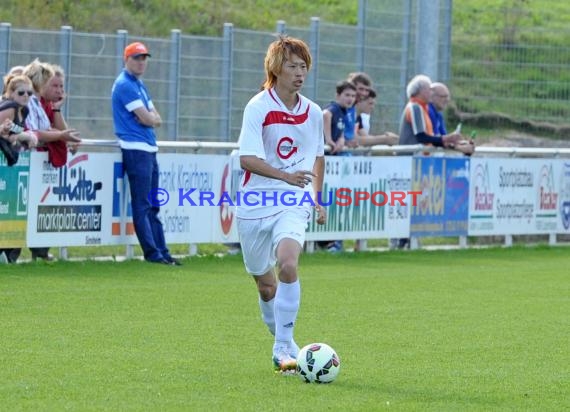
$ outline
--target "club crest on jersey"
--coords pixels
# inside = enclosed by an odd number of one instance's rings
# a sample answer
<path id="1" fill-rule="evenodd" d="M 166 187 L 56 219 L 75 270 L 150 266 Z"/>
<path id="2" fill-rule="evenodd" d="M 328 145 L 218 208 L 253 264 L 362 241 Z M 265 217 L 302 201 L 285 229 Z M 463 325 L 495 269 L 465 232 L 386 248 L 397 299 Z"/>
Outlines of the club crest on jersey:
<path id="1" fill-rule="evenodd" d="M 298 151 L 298 147 L 293 145 L 294 141 L 291 137 L 285 136 L 278 141 L 277 148 L 277 155 L 282 159 L 288 159 L 294 154 Z"/>

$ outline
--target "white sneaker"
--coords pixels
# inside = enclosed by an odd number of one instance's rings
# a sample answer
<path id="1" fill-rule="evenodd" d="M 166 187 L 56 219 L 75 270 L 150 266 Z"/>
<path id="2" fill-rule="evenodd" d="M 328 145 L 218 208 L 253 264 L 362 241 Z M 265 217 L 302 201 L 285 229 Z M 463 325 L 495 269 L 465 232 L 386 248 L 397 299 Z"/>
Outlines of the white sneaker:
<path id="1" fill-rule="evenodd" d="M 300 349 L 299 347 L 293 339 L 289 342 L 288 347 L 289 354 L 294 358 L 296 359 L 298 355 Z"/>
<path id="2" fill-rule="evenodd" d="M 292 372 L 296 370 L 297 363 L 296 358 L 291 355 L 287 346 L 279 346 L 274 348 L 273 357 L 272 359 L 275 372 Z"/>

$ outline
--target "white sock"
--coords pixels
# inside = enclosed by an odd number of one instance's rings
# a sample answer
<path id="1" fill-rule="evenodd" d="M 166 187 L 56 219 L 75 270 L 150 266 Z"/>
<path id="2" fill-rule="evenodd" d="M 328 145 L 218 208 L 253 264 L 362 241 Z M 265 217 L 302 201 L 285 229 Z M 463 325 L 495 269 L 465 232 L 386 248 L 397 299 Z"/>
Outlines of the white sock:
<path id="1" fill-rule="evenodd" d="M 294 326 L 295 324 L 300 303 L 300 282 L 298 280 L 292 283 L 287 283 L 279 282 L 276 293 L 274 306 L 275 308 L 275 346 L 288 345 L 293 339 Z"/>
<path id="2" fill-rule="evenodd" d="M 259 304 L 263 321 L 267 326 L 271 334 L 275 336 L 275 322 L 274 307 L 275 297 L 269 301 L 263 301 L 259 296 Z"/>

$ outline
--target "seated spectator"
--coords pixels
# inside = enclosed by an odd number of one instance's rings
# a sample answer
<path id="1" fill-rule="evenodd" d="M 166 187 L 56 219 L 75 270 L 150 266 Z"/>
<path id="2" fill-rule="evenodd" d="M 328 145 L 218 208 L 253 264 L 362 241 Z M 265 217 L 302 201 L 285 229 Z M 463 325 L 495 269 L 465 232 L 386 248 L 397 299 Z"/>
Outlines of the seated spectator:
<path id="1" fill-rule="evenodd" d="M 369 135 L 370 123 L 365 121 L 366 118 L 369 118 L 375 107 L 377 94 L 374 89 L 369 89 L 369 93 L 366 97 L 362 97 L 356 104 L 357 121 L 356 122 L 356 132 L 358 144 L 362 146 L 383 145 L 393 145 L 398 144 L 399 136 L 391 132 L 386 132 L 380 135 Z"/>

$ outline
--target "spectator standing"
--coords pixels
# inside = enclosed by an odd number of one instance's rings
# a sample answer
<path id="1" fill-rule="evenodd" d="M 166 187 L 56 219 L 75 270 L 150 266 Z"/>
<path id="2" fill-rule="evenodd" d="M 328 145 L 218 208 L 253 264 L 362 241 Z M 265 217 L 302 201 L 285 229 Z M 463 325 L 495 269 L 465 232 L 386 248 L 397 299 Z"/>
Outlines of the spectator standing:
<path id="1" fill-rule="evenodd" d="M 52 129 L 59 130 L 65 130 L 69 128 L 61 110 L 65 102 L 66 95 L 64 87 L 65 76 L 63 68 L 58 65 L 50 64 L 54 74 L 50 79 L 47 84 L 42 90 L 40 100 L 42 107 L 46 113 L 50 122 Z M 59 140 L 54 142 L 48 143 L 47 148 L 49 155 L 50 163 L 56 167 L 61 167 L 67 163 L 67 153 L 68 149 L 74 153 L 77 151 L 79 143 L 67 142 L 63 140 Z"/>
<path id="2" fill-rule="evenodd" d="M 42 92 L 54 74 L 53 70 L 50 64 L 41 62 L 37 59 L 24 68 L 24 74 L 28 76 L 32 82 L 34 89 L 34 94 L 30 99 L 28 106 L 29 110 L 29 114 L 26 121 L 26 126 L 36 134 L 40 143 L 44 145 L 51 142 L 60 141 L 75 143 L 81 142 L 78 131 L 71 129 L 58 130 L 51 127 L 50 120 L 42 106 L 40 101 Z"/>
<path id="3" fill-rule="evenodd" d="M 433 126 L 429 114 L 428 104 L 431 98 L 431 82 L 430 78 L 424 75 L 417 75 L 408 83 L 406 91 L 409 100 L 402 113 L 400 120 L 400 145 L 404 145 L 427 144 L 435 146 L 460 150 L 461 133 L 455 132 L 450 134 L 440 135 L 434 134 Z"/>
<path id="4" fill-rule="evenodd" d="M 431 79 L 427 76 L 419 74 L 413 77 L 407 86 L 406 93 L 409 100 L 402 113 L 400 120 L 400 145 L 412 145 L 421 144 L 454 149 L 469 155 L 473 152 L 473 144 L 463 144 L 461 134 L 457 132 L 442 135 L 434 133 L 432 122 L 430 118 L 428 105 L 431 99 L 432 92 L 431 87 Z M 398 248 L 404 248 L 409 247 L 409 239 L 403 238 L 398 241 Z"/>
<path id="5" fill-rule="evenodd" d="M 353 107 L 356 97 L 356 87 L 347 80 L 337 83 L 336 88 L 336 99 L 328 104 L 323 111 L 323 125 L 324 139 L 325 143 L 331 146 L 331 155 L 337 155 L 343 154 L 343 149 L 345 145 L 345 133 L 347 130 L 346 117 L 348 108 Z"/>
<path id="6" fill-rule="evenodd" d="M 49 145 L 50 143 L 59 141 L 80 143 L 79 133 L 74 129 L 58 130 L 52 129 L 50 121 L 40 102 L 41 94 L 51 78 L 54 74 L 50 65 L 36 59 L 24 68 L 23 74 L 29 77 L 33 85 L 34 93 L 30 98 L 28 105 L 29 113 L 26 119 L 26 127 L 35 133 L 38 138 L 39 143 L 38 148 Z M 54 258 L 49 252 L 49 247 L 42 247 L 40 248 L 30 248 L 32 255 L 32 260 L 39 258 L 50 261 Z"/>
<path id="7" fill-rule="evenodd" d="M 37 138 L 33 133 L 25 131 L 25 120 L 28 114 L 28 102 L 30 98 L 34 93 L 32 84 L 28 76 L 9 74 L 4 78 L 4 91 L 0 105 L 0 137 L 2 145 L 8 145 L 7 149 L 12 153 L 18 155 L 20 148 L 29 149 L 35 147 L 37 143 Z M 21 252 L 21 248 L 7 248 L 5 249 L 0 249 L 0 254 L 4 253 L 8 263 L 15 263 L 19 257 Z"/>
<path id="8" fill-rule="evenodd" d="M 349 126 L 346 122 L 347 120 L 347 111 L 354 107 L 354 103 L 356 99 L 356 89 L 355 85 L 347 80 L 339 82 L 336 86 L 336 99 L 327 105 L 323 111 L 323 126 L 324 140 L 332 149 L 330 155 L 351 156 L 351 152 L 343 151 L 345 144 L 345 134 Z M 340 240 L 332 241 L 318 241 L 317 245 L 321 248 L 325 249 L 330 252 L 338 252 L 343 250 L 343 242 Z"/>
<path id="9" fill-rule="evenodd" d="M 247 272 L 252 275 L 257 287 L 262 318 L 274 337 L 272 362 L 276 371 L 295 371 L 297 354 L 299 349 L 294 340 L 294 331 L 300 304 L 301 289 L 298 274 L 298 261 L 305 239 L 305 234 L 313 207 L 305 202 L 298 202 L 308 194 L 314 196 L 318 224 L 325 224 L 326 212 L 318 201 L 318 193 L 322 191 L 324 168 L 323 116 L 320 107 L 299 93 L 303 85 L 312 62 L 309 47 L 301 40 L 281 35 L 277 40 L 269 45 L 264 62 L 266 76 L 262 91 L 252 98 L 245 107 L 239 142 L 240 165 L 245 171 L 240 187 L 241 192 L 268 194 L 280 199 L 278 194 L 289 193 L 296 199 L 295 205 L 288 205 L 281 201 L 269 205 L 262 202 L 250 206 L 242 202 L 237 208 L 237 222 L 244 262 Z M 276 263 L 278 269 L 277 280 L 274 267 Z"/>
<path id="10" fill-rule="evenodd" d="M 158 186 L 158 178 L 159 174 L 155 128 L 162 124 L 162 119 L 151 99 L 150 95 L 141 78 L 145 73 L 150 55 L 146 46 L 140 42 L 135 42 L 126 46 L 123 55 L 125 64 L 123 70 L 115 80 L 112 90 L 112 105 L 114 129 L 122 151 L 123 166 L 128 178 L 130 189 L 134 228 L 146 261 L 159 264 L 180 265 L 178 261 L 172 257 L 166 245 L 163 227 L 158 215 L 159 211 L 158 203 L 150 199 L 156 199 L 152 193 Z"/>
<path id="11" fill-rule="evenodd" d="M 4 79 L 4 91 L 0 105 L 0 136 L 2 139 L 2 150 L 7 158 L 8 166 L 11 166 L 17 162 L 19 150 L 23 148 L 28 149 L 37 146 L 37 137 L 33 133 L 25 131 L 25 120 L 29 111 L 27 106 L 30 98 L 33 93 L 31 82 L 25 75 L 8 75 Z"/>
<path id="12" fill-rule="evenodd" d="M 373 84 L 372 80 L 368 74 L 364 72 L 353 72 L 348 75 L 347 81 L 355 85 L 356 91 L 356 99 L 353 105 L 347 109 L 345 120 L 346 127 L 345 134 L 346 145 L 349 147 L 354 147 L 358 146 L 358 139 L 356 139 L 356 128 L 357 110 L 355 105 L 361 100 L 367 97 L 371 88 L 372 88 Z M 364 115 L 363 120 L 364 124 L 369 128 L 370 122 L 370 115 Z"/>

